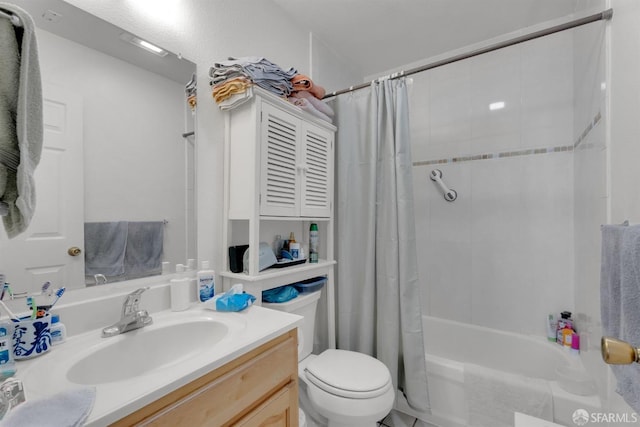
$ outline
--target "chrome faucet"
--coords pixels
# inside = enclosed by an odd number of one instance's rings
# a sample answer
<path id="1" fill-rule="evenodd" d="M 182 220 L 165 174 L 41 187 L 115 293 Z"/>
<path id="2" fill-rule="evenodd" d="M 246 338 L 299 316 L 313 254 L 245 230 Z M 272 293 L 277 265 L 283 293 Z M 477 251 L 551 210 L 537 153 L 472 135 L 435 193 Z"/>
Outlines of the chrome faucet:
<path id="1" fill-rule="evenodd" d="M 139 310 L 139 303 L 142 293 L 150 288 L 148 287 L 142 287 L 127 295 L 122 307 L 121 319 L 113 325 L 107 327 L 102 330 L 102 337 L 109 337 L 117 335 L 136 329 L 144 327 L 152 323 L 152 318 L 146 310 Z"/>

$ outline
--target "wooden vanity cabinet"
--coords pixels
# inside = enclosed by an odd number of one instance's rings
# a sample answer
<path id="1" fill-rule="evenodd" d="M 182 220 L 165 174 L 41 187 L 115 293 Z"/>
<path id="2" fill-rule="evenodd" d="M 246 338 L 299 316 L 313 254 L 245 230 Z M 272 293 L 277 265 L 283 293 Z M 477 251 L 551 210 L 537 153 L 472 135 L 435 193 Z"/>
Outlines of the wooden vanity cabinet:
<path id="1" fill-rule="evenodd" d="M 138 426 L 195 427 L 199 426 L 220 427 L 234 426 L 251 427 L 298 427 L 297 331 L 294 329 L 241 356 L 118 421 L 112 426 Z"/>

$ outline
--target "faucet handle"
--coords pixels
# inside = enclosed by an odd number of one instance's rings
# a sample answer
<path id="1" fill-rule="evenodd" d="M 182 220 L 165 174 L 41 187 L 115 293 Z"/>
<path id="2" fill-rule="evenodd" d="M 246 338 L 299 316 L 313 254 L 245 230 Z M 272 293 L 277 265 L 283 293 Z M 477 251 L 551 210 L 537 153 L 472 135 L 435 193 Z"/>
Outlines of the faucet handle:
<path id="1" fill-rule="evenodd" d="M 147 287 L 143 287 L 136 290 L 128 294 L 123 305 L 122 312 L 123 317 L 126 315 L 139 311 L 139 303 L 142 293 L 149 289 L 148 285 Z"/>

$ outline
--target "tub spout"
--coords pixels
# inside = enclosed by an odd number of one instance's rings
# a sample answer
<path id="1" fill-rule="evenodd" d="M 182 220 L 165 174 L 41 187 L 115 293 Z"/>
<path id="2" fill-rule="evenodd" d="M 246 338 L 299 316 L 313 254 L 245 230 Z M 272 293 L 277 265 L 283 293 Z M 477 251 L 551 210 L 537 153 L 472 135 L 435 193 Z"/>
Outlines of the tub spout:
<path id="1" fill-rule="evenodd" d="M 603 336 L 601 340 L 601 349 L 602 357 L 605 363 L 617 365 L 624 364 L 629 364 L 640 361 L 640 349 L 634 347 L 630 344 L 624 341 L 611 337 Z"/>

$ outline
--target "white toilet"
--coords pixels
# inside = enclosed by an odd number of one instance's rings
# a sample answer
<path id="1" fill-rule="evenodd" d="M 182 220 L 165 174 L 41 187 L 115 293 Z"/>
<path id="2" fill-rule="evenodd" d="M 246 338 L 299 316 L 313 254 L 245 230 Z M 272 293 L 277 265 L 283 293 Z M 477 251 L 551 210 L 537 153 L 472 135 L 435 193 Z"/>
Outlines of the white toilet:
<path id="1" fill-rule="evenodd" d="M 262 303 L 263 307 L 294 313 L 304 317 L 304 323 L 298 334 L 299 341 L 298 350 L 299 363 L 298 367 L 299 381 L 300 407 L 307 413 L 309 424 L 314 420 L 329 427 L 374 427 L 378 421 L 385 417 L 392 409 L 395 398 L 395 392 L 388 369 L 384 364 L 371 356 L 351 351 L 330 349 L 318 355 L 311 354 L 313 347 L 316 308 L 321 291 L 301 294 L 293 300 L 283 303 Z"/>

